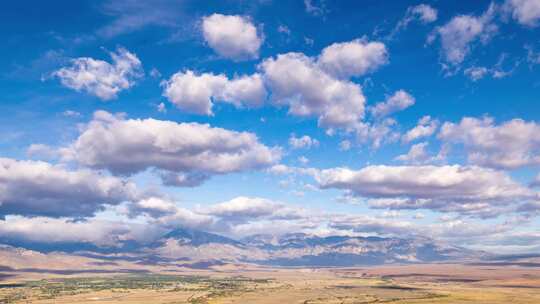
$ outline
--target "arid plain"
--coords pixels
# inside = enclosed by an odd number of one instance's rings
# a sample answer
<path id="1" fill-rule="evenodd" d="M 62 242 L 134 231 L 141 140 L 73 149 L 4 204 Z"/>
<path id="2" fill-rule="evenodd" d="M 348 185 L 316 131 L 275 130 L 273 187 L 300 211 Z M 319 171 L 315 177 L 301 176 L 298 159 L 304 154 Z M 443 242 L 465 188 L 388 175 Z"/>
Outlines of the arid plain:
<path id="1" fill-rule="evenodd" d="M 535 267 L 488 265 L 429 264 L 352 268 L 327 268 L 319 269 L 297 268 L 269 268 L 241 265 L 219 266 L 204 270 L 150 268 L 146 271 L 133 269 L 114 270 L 106 267 L 99 270 L 71 271 L 34 269 L 23 269 L 19 271 L 11 269 L 3 273 L 0 288 L 0 303 L 201 303 L 302 303 L 306 304 L 325 303 L 481 303 L 489 304 L 504 303 L 540 303 L 540 269 Z"/>

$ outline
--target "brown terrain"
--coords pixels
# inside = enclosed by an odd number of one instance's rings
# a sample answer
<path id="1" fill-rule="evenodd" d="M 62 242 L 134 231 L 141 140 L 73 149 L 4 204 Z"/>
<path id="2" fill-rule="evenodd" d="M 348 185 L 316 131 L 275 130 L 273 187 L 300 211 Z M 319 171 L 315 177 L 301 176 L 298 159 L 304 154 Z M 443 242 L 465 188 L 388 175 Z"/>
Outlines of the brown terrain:
<path id="1" fill-rule="evenodd" d="M 540 303 L 540 268 L 533 262 L 520 265 L 482 264 L 423 264 L 338 268 L 280 268 L 264 267 L 246 264 L 200 265 L 179 264 L 175 265 L 145 265 L 123 261 L 110 261 L 59 254 L 43 254 L 26 250 L 4 251 L 0 264 L 0 303 L 221 303 L 301 303 L 305 304 L 328 303 L 481 303 L 489 304 L 504 303 Z"/>

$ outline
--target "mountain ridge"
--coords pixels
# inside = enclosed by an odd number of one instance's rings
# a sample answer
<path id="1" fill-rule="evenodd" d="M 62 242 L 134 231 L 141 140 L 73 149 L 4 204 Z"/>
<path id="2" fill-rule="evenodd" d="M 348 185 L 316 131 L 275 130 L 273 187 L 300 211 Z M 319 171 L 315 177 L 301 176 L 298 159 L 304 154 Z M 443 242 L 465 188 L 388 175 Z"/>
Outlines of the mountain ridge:
<path id="1" fill-rule="evenodd" d="M 10 240 L 6 243 L 0 238 L 0 243 L 41 252 L 61 252 L 75 255 L 103 257 L 123 254 L 131 260 L 150 261 L 157 263 L 170 263 L 176 261 L 189 261 L 196 263 L 210 261 L 228 263 L 246 263 L 273 266 L 299 266 L 318 267 L 379 265 L 401 263 L 424 263 L 479 260 L 487 255 L 486 253 L 444 244 L 427 238 L 405 238 L 370 236 L 351 236 L 337 235 L 321 236 L 302 233 L 292 233 L 279 236 L 261 234 L 248 236 L 238 240 L 217 234 L 189 228 L 177 228 L 166 233 L 159 239 L 148 244 L 137 243 L 133 241 L 120 243 L 117 247 L 82 246 L 76 243 L 65 243 L 47 244 L 24 242 L 18 244 Z M 83 250 L 72 250 L 78 248 Z"/>

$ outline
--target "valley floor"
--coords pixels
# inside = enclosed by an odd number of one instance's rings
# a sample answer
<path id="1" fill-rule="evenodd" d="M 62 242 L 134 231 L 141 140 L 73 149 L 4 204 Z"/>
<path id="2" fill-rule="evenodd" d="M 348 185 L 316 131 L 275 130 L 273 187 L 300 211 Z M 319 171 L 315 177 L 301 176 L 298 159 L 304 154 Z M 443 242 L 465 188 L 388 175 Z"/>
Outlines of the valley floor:
<path id="1" fill-rule="evenodd" d="M 180 272 L 163 271 L 158 274 L 123 274 L 115 273 L 99 274 L 90 272 L 44 273 L 38 270 L 0 274 L 0 303 L 149 303 L 175 304 L 180 303 L 228 303 L 281 304 L 294 303 L 305 304 L 328 303 L 410 303 L 483 303 L 488 304 L 505 303 L 540 303 L 540 267 L 449 265 L 430 264 L 357 268 L 288 269 L 249 267 L 238 269 L 229 266 L 210 270 L 188 270 Z"/>

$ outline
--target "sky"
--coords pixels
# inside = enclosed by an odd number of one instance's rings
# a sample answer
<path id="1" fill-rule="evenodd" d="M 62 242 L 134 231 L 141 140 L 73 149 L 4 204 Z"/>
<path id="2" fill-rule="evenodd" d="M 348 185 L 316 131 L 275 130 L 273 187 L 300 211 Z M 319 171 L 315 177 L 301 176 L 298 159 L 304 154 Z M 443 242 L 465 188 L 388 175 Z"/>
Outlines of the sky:
<path id="1" fill-rule="evenodd" d="M 271 1 L 219 1 L 162 0 L 150 1 L 65 1 L 39 2 L 22 0 L 6 4 L 0 12 L 2 45 L 0 60 L 0 239 L 36 242 L 83 242 L 108 247 L 130 240 L 149 242 L 177 226 L 199 229 L 239 239 L 252 234 L 280 234 L 302 232 L 319 235 L 368 235 L 429 238 L 455 245 L 502 253 L 537 252 L 540 248 L 540 40 L 540 0 L 459 1 Z"/>

